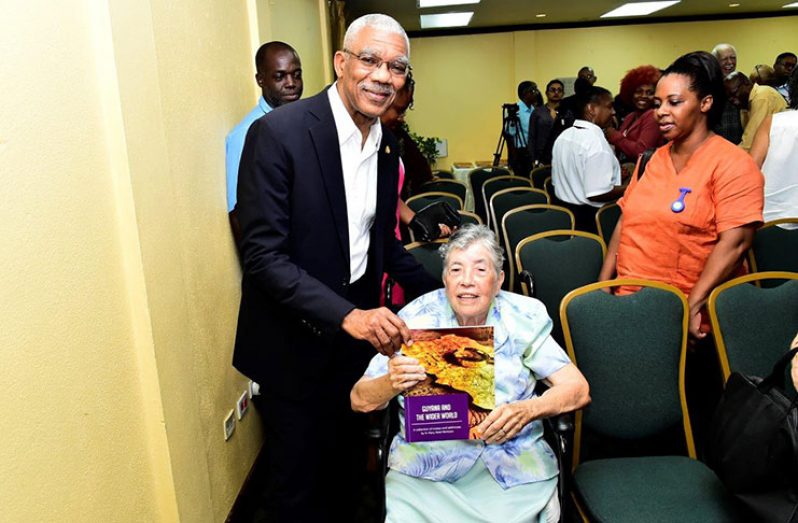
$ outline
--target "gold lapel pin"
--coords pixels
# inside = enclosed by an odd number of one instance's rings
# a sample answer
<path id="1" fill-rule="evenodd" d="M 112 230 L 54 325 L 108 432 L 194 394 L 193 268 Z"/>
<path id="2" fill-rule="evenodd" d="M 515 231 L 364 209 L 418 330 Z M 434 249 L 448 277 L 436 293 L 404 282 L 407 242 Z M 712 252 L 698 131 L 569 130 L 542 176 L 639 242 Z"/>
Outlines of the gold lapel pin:
<path id="1" fill-rule="evenodd" d="M 390 146 L 387 145 L 385 149 L 385 152 L 386 154 L 390 154 L 391 152 Z"/>

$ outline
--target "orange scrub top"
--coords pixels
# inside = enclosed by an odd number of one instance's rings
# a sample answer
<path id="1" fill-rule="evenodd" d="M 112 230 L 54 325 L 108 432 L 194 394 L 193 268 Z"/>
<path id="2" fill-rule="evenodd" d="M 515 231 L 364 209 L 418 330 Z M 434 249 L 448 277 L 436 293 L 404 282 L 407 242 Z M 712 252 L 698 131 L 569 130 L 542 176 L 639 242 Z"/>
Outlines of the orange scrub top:
<path id="1" fill-rule="evenodd" d="M 740 148 L 717 135 L 712 135 L 696 150 L 680 173 L 676 173 L 670 156 L 671 142 L 658 149 L 648 163 L 641 179 L 634 176 L 622 199 L 618 203 L 624 212 L 617 257 L 617 274 L 619 278 L 641 278 L 672 284 L 688 295 L 698 280 L 721 232 L 763 220 L 764 178 L 750 156 Z M 681 197 L 680 188 L 690 189 L 683 199 L 685 209 L 679 213 L 672 211 L 672 204 Z M 637 289 L 619 289 L 620 295 Z"/>

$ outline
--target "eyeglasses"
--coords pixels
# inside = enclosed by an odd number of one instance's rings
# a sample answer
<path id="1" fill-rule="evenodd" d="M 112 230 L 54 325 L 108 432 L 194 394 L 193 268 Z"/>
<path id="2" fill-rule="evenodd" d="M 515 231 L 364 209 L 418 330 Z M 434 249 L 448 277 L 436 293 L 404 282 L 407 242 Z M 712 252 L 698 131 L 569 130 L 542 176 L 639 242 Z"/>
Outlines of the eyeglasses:
<path id="1" fill-rule="evenodd" d="M 371 72 L 380 68 L 383 64 L 387 64 L 387 68 L 390 73 L 395 76 L 406 76 L 410 68 L 409 64 L 403 59 L 398 59 L 391 61 L 383 61 L 380 57 L 367 53 L 358 54 L 345 49 L 341 50 L 359 61 L 363 68 Z"/>

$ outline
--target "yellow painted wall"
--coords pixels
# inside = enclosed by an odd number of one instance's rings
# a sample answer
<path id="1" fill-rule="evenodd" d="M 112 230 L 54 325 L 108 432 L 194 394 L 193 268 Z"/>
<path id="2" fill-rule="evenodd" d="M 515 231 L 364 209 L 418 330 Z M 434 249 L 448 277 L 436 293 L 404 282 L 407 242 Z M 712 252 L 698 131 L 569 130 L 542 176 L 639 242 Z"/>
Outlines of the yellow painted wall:
<path id="1" fill-rule="evenodd" d="M 177 515 L 168 454 L 157 382 L 151 373 L 154 362 L 139 309 L 143 289 L 135 276 L 135 256 L 129 238 L 123 237 L 126 204 L 123 190 L 117 192 L 117 174 L 110 144 L 114 116 L 106 112 L 108 62 L 103 50 L 108 34 L 107 12 L 99 2 L 53 2 L 31 1 L 3 7 L 0 19 L 0 46 L 6 50 L 0 68 L 4 95 L 0 110 L 0 171 L 6 190 L 0 210 L 0 266 L 4 272 L 0 282 L 0 413 L 0 477 L 0 520 L 16 522 L 47 521 L 153 521 L 174 519 Z"/>
<path id="2" fill-rule="evenodd" d="M 491 160 L 502 125 L 502 103 L 514 100 L 507 95 L 515 91 L 514 70 L 515 63 L 512 52 L 514 33 L 497 33 L 476 36 L 423 38 L 411 40 L 411 59 L 416 85 L 413 110 L 409 111 L 407 119 L 411 129 L 419 134 L 448 139 L 448 157 L 439 160 L 438 166 L 447 166 L 451 161 Z"/>
<path id="3" fill-rule="evenodd" d="M 242 3 L 230 5 L 208 0 L 177 3 L 166 0 L 137 3 L 113 1 L 112 22 L 130 174 L 152 330 L 177 502 L 181 521 L 220 521 L 225 517 L 261 445 L 258 417 L 250 414 L 237 426 L 233 439 L 224 443 L 221 422 L 246 386 L 246 379 L 236 373 L 230 366 L 238 303 L 240 275 L 226 217 L 224 181 L 224 136 L 252 104 L 245 96 L 254 81 L 241 73 L 250 69 L 247 7 Z"/>
<path id="4" fill-rule="evenodd" d="M 223 521 L 263 443 L 257 412 L 252 411 L 239 423 L 230 442 L 223 441 L 222 421 L 248 382 L 230 366 L 239 298 L 240 272 L 227 221 L 224 173 L 224 136 L 253 105 L 252 49 L 255 5 L 252 1 L 76 0 L 54 3 L 35 0 L 2 8 L 0 44 L 9 51 L 0 63 L 4 100 L 0 107 L 0 168 L 7 192 L 0 210 L 1 265 L 0 300 L 0 410 L 3 414 L 0 435 L 0 521 Z M 320 2 L 314 12 L 291 12 L 292 23 L 321 24 Z M 304 69 L 314 78 L 325 78 L 321 61 Z M 278 26 L 285 13 L 272 13 Z"/>
<path id="5" fill-rule="evenodd" d="M 582 65 L 592 65 L 598 76 L 598 84 L 617 93 L 620 80 L 628 69 L 648 62 L 664 68 L 681 54 L 698 49 L 711 50 L 718 42 L 729 41 L 738 48 L 738 67 L 747 74 L 757 63 L 770 64 L 779 52 L 798 49 L 797 17 L 777 17 L 751 20 L 636 25 L 579 29 L 542 30 L 476 35 L 411 39 L 412 61 L 417 82 L 415 106 L 408 119 L 411 129 L 425 136 L 436 136 L 448 139 L 449 157 L 438 161 L 443 168 L 454 161 L 489 160 L 494 152 L 501 125 L 501 104 L 517 100 L 516 87 L 521 80 L 530 79 L 536 81 L 542 89 L 548 81 L 559 76 L 573 77 Z"/>

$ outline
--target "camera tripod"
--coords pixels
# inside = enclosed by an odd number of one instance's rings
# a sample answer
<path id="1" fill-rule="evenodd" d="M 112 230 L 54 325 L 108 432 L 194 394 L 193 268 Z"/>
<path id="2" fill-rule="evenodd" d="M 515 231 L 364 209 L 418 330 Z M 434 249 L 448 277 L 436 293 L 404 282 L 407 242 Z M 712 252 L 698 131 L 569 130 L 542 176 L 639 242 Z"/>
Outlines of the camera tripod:
<path id="1" fill-rule="evenodd" d="M 513 103 L 510 104 L 503 104 L 502 109 L 502 127 L 493 160 L 493 167 L 498 167 L 508 135 L 514 139 L 514 143 L 508 146 L 508 154 L 511 165 L 518 154 L 520 150 L 526 151 L 527 147 L 527 139 L 522 132 L 521 123 L 518 114 L 518 106 Z"/>

